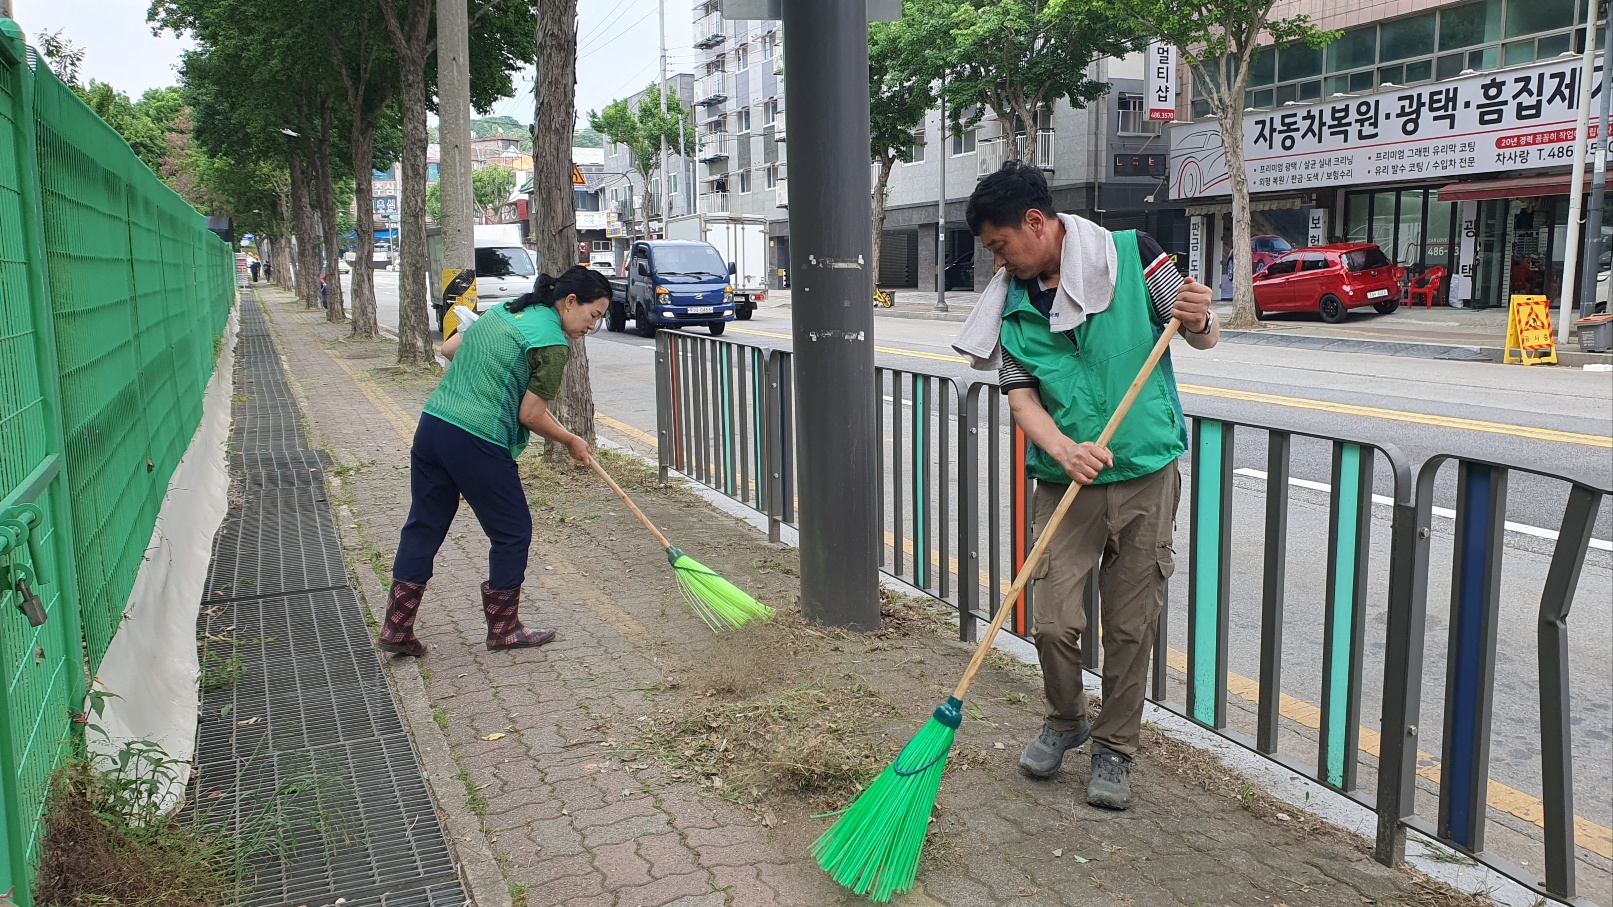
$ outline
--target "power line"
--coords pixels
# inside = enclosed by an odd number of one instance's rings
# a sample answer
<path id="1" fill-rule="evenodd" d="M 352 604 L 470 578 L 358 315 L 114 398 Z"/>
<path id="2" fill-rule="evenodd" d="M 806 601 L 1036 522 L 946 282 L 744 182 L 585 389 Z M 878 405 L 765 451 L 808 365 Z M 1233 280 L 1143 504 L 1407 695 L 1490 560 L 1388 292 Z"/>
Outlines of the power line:
<path id="1" fill-rule="evenodd" d="M 625 5 L 631 0 L 623 0 L 616 9 L 620 9 L 613 20 L 607 13 L 608 21 L 604 21 L 591 36 L 585 39 L 579 39 L 579 47 L 587 46 L 591 49 L 597 49 L 599 41 L 605 40 L 608 47 L 608 39 L 619 36 L 608 32 L 609 28 L 614 25 L 631 9 Z"/>

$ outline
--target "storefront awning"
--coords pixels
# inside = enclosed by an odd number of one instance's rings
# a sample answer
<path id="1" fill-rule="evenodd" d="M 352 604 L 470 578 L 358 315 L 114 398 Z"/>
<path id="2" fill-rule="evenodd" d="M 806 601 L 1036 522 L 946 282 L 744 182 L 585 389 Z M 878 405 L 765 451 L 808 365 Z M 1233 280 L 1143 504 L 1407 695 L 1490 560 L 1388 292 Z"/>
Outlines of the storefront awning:
<path id="1" fill-rule="evenodd" d="M 1251 211 L 1274 210 L 1308 208 L 1314 206 L 1314 196 L 1309 195 L 1267 198 L 1251 197 L 1250 204 Z M 1186 216 L 1196 216 L 1230 214 L 1232 209 L 1231 201 L 1219 203 L 1187 206 Z"/>
<path id="2" fill-rule="evenodd" d="M 1532 176 L 1498 180 L 1465 182 L 1446 185 L 1438 190 L 1438 202 L 1449 202 L 1524 197 L 1533 197 L 1569 194 L 1572 178 L 1570 173 Z M 1586 172 L 1583 191 L 1589 191 L 1592 173 Z"/>

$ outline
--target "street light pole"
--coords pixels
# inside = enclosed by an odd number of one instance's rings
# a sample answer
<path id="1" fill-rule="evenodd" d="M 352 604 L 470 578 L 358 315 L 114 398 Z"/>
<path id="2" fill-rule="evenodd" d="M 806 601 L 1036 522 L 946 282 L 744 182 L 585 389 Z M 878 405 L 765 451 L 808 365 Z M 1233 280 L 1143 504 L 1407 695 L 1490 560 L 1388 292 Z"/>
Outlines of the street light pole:
<path id="1" fill-rule="evenodd" d="M 662 122 L 664 124 L 668 112 L 667 91 L 667 63 L 665 29 L 665 0 L 658 2 L 659 16 L 660 66 L 659 93 Z M 665 235 L 665 225 L 670 213 L 670 174 L 668 168 L 668 154 L 664 132 L 660 141 L 660 157 L 661 195 L 660 204 L 663 227 L 663 238 Z"/>
<path id="2" fill-rule="evenodd" d="M 788 184 L 791 240 L 793 368 L 796 408 L 795 439 L 798 475 L 801 608 L 808 621 L 869 631 L 880 624 L 878 558 L 883 543 L 876 532 L 876 400 L 874 382 L 870 199 L 867 182 L 870 132 L 866 0 L 796 0 L 783 4 L 784 38 L 791 86 L 811 86 L 811 90 L 792 94 L 786 144 L 791 170 Z"/>
<path id="3" fill-rule="evenodd" d="M 940 106 L 940 137 L 938 157 L 939 161 L 939 193 L 936 254 L 936 299 L 934 310 L 945 313 L 949 310 L 945 295 L 946 285 L 945 265 L 946 239 L 946 212 L 947 196 L 946 181 L 949 152 L 947 141 L 947 116 L 945 100 L 946 76 L 943 70 L 939 94 Z"/>

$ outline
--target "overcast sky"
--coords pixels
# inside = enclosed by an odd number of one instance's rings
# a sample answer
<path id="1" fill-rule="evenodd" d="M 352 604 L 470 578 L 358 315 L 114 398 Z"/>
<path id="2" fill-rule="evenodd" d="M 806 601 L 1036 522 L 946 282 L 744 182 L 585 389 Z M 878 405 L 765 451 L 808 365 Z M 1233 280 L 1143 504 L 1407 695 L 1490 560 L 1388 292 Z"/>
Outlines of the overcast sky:
<path id="1" fill-rule="evenodd" d="M 613 99 L 633 94 L 656 79 L 659 65 L 658 6 L 665 2 L 669 75 L 693 71 L 699 52 L 692 49 L 692 0 L 578 0 L 580 19 L 577 101 L 578 127 L 585 124 L 587 111 L 601 109 Z M 187 44 L 167 33 L 155 38 L 145 20 L 150 0 L 13 0 L 14 16 L 34 44 L 40 31 L 63 30 L 63 36 L 86 51 L 83 77 L 108 83 L 134 97 L 153 87 L 177 84 L 179 59 Z M 497 103 L 492 112 L 530 122 L 533 111 L 533 69 L 514 75 L 518 96 Z"/>

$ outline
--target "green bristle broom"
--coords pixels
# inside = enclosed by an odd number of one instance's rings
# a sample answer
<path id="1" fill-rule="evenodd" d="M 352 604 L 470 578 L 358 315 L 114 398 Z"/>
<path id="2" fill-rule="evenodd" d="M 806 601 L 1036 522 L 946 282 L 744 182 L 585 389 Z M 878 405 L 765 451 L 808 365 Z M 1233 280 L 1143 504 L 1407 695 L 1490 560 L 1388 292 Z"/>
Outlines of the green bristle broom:
<path id="1" fill-rule="evenodd" d="M 680 591 L 691 609 L 714 633 L 729 628 L 737 628 L 755 619 L 770 620 L 776 615 L 773 609 L 759 602 L 724 578 L 693 559 L 670 543 L 596 460 L 590 459 L 592 467 L 665 549 Z"/>
<path id="2" fill-rule="evenodd" d="M 1083 485 L 1072 481 L 1012 583 L 951 697 L 935 709 L 931 718 L 889 765 L 812 845 L 812 855 L 837 883 L 880 904 L 911 889 L 947 758 L 962 717 L 962 703 L 1000 629 Z M 1180 326 L 1179 321 L 1172 317 L 1096 443 L 1101 447 L 1107 446 Z"/>

